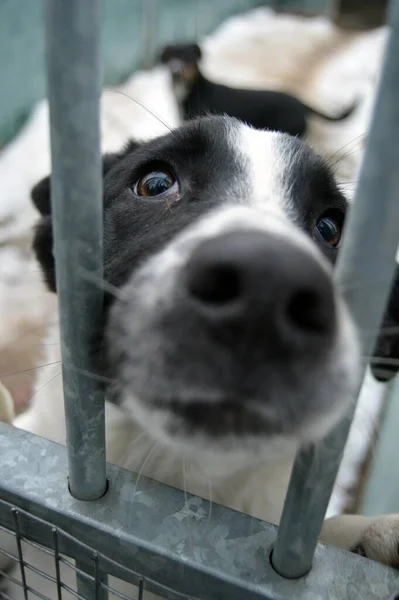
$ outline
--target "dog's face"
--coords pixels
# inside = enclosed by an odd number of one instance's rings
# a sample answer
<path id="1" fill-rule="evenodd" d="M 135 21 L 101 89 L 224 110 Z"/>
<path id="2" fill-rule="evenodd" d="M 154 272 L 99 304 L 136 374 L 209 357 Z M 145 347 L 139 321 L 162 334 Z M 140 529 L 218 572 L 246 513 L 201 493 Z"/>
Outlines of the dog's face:
<path id="1" fill-rule="evenodd" d="M 161 64 L 167 65 L 171 73 L 173 85 L 177 89 L 181 88 L 186 93 L 189 91 L 196 80 L 198 75 L 198 67 L 197 65 L 201 58 L 202 54 L 199 45 L 193 44 L 184 44 L 168 45 L 164 47 L 161 53 L 160 60 Z"/>
<path id="2" fill-rule="evenodd" d="M 331 276 L 341 239 L 347 204 L 325 164 L 302 141 L 283 134 L 253 130 L 238 121 L 223 117 L 211 117 L 190 122 L 166 136 L 140 145 L 132 143 L 122 154 L 104 158 L 104 243 L 105 279 L 120 291 L 109 300 L 104 331 L 106 363 L 110 377 L 117 382 L 108 389 L 108 398 L 122 406 L 135 421 L 156 438 L 186 454 L 204 452 L 243 462 L 275 455 L 321 436 L 338 420 L 354 395 L 358 381 L 358 350 L 354 328 Z M 34 246 L 48 283 L 55 290 L 49 193 L 49 184 L 47 179 L 33 189 L 33 198 L 43 217 L 36 231 Z"/>

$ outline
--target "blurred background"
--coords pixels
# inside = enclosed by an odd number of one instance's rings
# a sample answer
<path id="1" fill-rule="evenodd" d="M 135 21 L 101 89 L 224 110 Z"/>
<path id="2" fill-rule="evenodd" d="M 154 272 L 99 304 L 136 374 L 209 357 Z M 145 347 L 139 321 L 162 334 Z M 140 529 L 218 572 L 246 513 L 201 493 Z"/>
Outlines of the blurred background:
<path id="1" fill-rule="evenodd" d="M 259 6 L 268 6 L 277 11 L 309 15 L 324 15 L 334 19 L 339 25 L 346 28 L 365 29 L 383 24 L 385 17 L 386 0 L 271 0 L 267 2 L 260 0 L 103 0 L 104 83 L 108 85 L 122 83 L 135 69 L 150 66 L 156 52 L 166 42 L 199 39 L 208 34 L 227 18 Z M 13 136 L 26 118 L 33 104 L 44 96 L 44 62 L 42 4 L 40 0 L 3 0 L 0 4 L 0 112 L 0 143 L 3 144 Z"/>

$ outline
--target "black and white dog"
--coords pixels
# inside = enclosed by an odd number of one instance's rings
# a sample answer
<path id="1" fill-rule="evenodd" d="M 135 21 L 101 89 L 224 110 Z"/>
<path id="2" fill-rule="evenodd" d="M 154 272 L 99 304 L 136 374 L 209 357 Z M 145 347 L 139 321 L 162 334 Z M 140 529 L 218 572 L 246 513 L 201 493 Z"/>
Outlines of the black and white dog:
<path id="1" fill-rule="evenodd" d="M 208 117 L 189 122 L 164 137 L 140 144 L 133 142 L 119 154 L 104 156 L 104 254 L 105 280 L 118 291 L 108 296 L 101 356 L 96 351 L 93 369 L 106 373 L 111 383 L 107 391 L 107 426 L 108 460 L 198 495 L 215 501 L 278 524 L 293 458 L 299 447 L 323 437 L 353 402 L 359 375 L 359 351 L 356 331 L 340 293 L 332 279 L 332 269 L 339 251 L 347 204 L 325 162 L 299 139 L 283 134 L 257 130 L 229 117 Z M 399 515 L 371 519 L 353 516 L 339 516 L 327 521 L 321 535 L 324 540 L 394 566 L 399 566 Z M 15 421 L 16 427 L 65 443 L 62 390 L 59 376 L 34 397 L 32 407 Z M 49 179 L 45 179 L 33 189 L 33 199 L 42 216 L 35 233 L 34 248 L 49 287 L 56 291 L 56 274 L 54 268 Z M 398 304 L 397 293 L 390 302 Z M 388 355 L 392 351 L 382 340 Z"/>
<path id="2" fill-rule="evenodd" d="M 196 44 L 166 45 L 161 54 L 161 63 L 167 65 L 171 72 L 173 88 L 182 111 L 184 120 L 208 114 L 226 115 L 237 118 L 246 123 L 260 129 L 267 129 L 301 137 L 306 133 L 308 117 L 314 116 L 333 122 L 343 121 L 353 114 L 359 103 L 356 102 L 337 116 L 330 116 L 306 105 L 292 95 L 283 92 L 260 90 L 238 89 L 215 83 L 205 78 L 198 65 L 202 55 L 200 47 Z"/>

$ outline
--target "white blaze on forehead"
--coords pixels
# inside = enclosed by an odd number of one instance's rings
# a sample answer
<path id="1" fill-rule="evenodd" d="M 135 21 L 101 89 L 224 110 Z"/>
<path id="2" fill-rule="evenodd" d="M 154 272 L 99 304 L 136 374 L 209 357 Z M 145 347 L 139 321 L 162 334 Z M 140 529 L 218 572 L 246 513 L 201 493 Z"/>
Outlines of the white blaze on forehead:
<path id="1" fill-rule="evenodd" d="M 290 217 L 292 210 L 290 204 L 290 199 L 287 193 L 288 189 L 284 184 L 285 177 L 288 173 L 287 150 L 288 136 L 274 131 L 258 130 L 241 123 L 233 130 L 230 139 L 240 160 L 244 161 L 247 174 L 248 196 L 247 200 L 250 205 L 261 209 L 265 208 L 269 212 L 273 212 L 280 216 Z"/>

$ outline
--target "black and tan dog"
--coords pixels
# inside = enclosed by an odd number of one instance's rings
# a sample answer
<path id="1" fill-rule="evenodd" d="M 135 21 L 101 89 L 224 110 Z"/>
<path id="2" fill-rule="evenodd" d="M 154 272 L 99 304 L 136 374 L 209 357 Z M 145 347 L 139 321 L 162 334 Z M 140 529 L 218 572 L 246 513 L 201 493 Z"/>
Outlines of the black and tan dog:
<path id="1" fill-rule="evenodd" d="M 307 129 L 307 121 L 310 116 L 316 116 L 324 120 L 335 122 L 343 121 L 353 114 L 358 105 L 358 101 L 338 115 L 332 116 L 322 113 L 308 106 L 292 95 L 282 92 L 261 90 L 239 89 L 230 87 L 213 82 L 204 77 L 198 64 L 201 58 L 201 50 L 197 44 L 166 45 L 161 54 L 161 63 L 168 65 L 171 72 L 174 91 L 185 119 L 190 119 L 201 115 L 212 114 L 226 115 L 237 118 L 246 123 L 260 129 L 265 129 L 287 133 L 294 136 L 303 136 Z"/>

